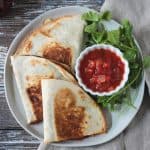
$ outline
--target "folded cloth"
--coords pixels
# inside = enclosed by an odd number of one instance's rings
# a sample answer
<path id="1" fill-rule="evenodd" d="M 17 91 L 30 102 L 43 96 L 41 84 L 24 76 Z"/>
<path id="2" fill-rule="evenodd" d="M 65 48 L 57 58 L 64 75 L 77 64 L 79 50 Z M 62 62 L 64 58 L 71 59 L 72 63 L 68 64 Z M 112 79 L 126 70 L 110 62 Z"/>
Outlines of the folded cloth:
<path id="1" fill-rule="evenodd" d="M 142 50 L 143 55 L 150 55 L 150 14 L 149 16 L 150 10 L 149 8 L 150 4 L 150 0 L 106 0 L 101 9 L 101 11 L 110 10 L 112 13 L 113 18 L 119 21 L 122 19 L 129 19 L 132 24 L 133 24 L 134 32 L 136 38 L 139 43 Z M 145 70 L 146 83 L 147 83 L 149 91 L 149 95 L 150 93 L 150 68 Z"/>

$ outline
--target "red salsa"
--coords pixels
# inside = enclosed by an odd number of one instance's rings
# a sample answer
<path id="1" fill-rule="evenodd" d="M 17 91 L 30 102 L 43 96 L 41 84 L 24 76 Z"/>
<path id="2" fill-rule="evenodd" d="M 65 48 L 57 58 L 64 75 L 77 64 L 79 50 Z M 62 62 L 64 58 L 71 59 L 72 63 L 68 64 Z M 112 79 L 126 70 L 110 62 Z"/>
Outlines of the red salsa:
<path id="1" fill-rule="evenodd" d="M 83 83 L 90 89 L 95 92 L 108 92 L 114 90 L 120 83 L 123 79 L 124 69 L 124 64 L 118 55 L 108 49 L 107 50 L 101 49 L 96 49 L 92 51 L 91 51 L 85 55 L 84 56 L 80 62 L 79 69 L 80 74 L 79 74 Z"/>

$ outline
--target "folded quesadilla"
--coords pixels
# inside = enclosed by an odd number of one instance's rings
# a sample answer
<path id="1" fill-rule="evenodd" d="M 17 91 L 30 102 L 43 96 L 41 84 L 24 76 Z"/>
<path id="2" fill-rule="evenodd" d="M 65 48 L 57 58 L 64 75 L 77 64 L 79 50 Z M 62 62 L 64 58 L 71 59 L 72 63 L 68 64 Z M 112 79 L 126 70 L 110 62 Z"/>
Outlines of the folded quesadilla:
<path id="1" fill-rule="evenodd" d="M 79 56 L 81 49 L 83 41 L 83 31 L 85 23 L 82 19 L 80 15 L 75 15 L 71 16 L 65 16 L 55 19 L 52 20 L 42 24 L 41 26 L 34 31 L 28 36 L 27 36 L 18 48 L 16 52 L 16 55 L 34 55 L 39 56 L 59 62 L 64 64 L 70 66 L 71 69 L 74 70 L 75 61 L 78 56 Z"/>
<path id="2" fill-rule="evenodd" d="M 58 79 L 67 80 L 72 82 L 76 82 L 74 78 L 74 77 L 61 67 L 57 65 L 46 59 L 38 57 L 32 56 L 12 56 L 11 59 L 11 61 L 15 77 L 17 82 L 17 86 L 25 109 L 27 120 L 28 123 L 35 123 L 40 122 L 43 118 L 42 100 L 41 89 L 41 79 L 49 79 L 53 78 L 54 79 Z"/>
<path id="3" fill-rule="evenodd" d="M 94 100 L 88 95 L 77 85 L 67 81 L 51 79 L 45 79 L 43 80 L 42 81 L 42 89 L 43 107 L 44 129 L 44 140 L 46 143 L 51 142 L 57 141 L 61 141 L 73 139 L 78 139 L 83 138 L 83 137 L 106 132 L 107 128 L 106 127 L 106 123 L 105 118 L 101 110 Z"/>

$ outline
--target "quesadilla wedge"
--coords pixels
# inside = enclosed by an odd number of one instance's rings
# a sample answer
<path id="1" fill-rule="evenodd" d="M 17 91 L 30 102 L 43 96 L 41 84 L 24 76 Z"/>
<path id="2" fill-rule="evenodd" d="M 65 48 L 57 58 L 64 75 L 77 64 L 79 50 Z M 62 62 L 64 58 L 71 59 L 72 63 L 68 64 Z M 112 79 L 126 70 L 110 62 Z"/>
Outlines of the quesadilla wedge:
<path id="1" fill-rule="evenodd" d="M 87 94 L 76 84 L 67 81 L 51 79 L 45 79 L 43 80 L 42 81 L 42 87 L 43 107 L 44 129 L 44 139 L 45 143 L 57 141 L 62 141 L 74 139 L 79 139 L 88 136 L 96 134 L 100 134 L 106 132 L 107 128 L 105 118 L 100 108 L 92 98 Z"/>
<path id="2" fill-rule="evenodd" d="M 46 59 L 34 56 L 11 56 L 11 62 L 13 69 L 14 74 L 16 79 L 17 85 L 24 107 L 26 114 L 28 124 L 29 123 L 35 123 L 40 122 L 43 118 L 42 100 L 41 87 L 41 79 L 51 79 L 49 78 L 67 80 L 72 82 L 76 82 L 74 78 L 74 77 L 61 67 L 50 61 Z"/>
<path id="3" fill-rule="evenodd" d="M 65 16 L 58 18 L 52 20 L 42 24 L 41 26 L 34 31 L 28 36 L 27 36 L 18 48 L 15 55 L 34 55 L 39 56 L 59 62 L 69 66 L 73 71 L 74 69 L 75 62 L 80 53 L 83 41 L 83 31 L 85 23 L 82 19 L 80 15 L 74 15 L 72 16 Z"/>

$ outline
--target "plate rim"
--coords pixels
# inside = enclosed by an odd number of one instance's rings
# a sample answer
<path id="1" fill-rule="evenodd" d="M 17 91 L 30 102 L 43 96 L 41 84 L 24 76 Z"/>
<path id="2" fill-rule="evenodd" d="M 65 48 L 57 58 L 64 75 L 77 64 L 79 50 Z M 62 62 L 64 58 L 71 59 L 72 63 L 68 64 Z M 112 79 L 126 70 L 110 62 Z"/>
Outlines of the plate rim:
<path id="1" fill-rule="evenodd" d="M 63 9 L 71 9 L 69 8 L 78 9 L 84 9 L 88 11 L 90 10 L 95 11 L 94 9 L 86 8 L 88 7 L 74 6 L 65 6 L 67 7 L 63 7 L 52 9 L 43 13 L 32 20 L 26 25 L 22 28 L 13 40 L 10 45 L 8 50 L 7 55 L 5 59 L 4 70 L 4 88 L 6 100 L 10 111 L 11 111 L 11 113 L 19 125 L 28 133 L 34 137 L 41 141 L 42 139 L 40 138 L 29 130 L 29 129 L 25 127 L 25 125 L 21 123 L 20 119 L 17 118 L 15 110 L 13 108 L 10 103 L 9 95 L 7 90 L 8 90 L 6 85 L 7 83 L 7 77 L 6 66 L 7 68 L 9 58 L 12 52 L 14 52 L 14 50 L 13 50 L 16 44 L 16 42 L 19 43 L 25 35 L 24 32 L 29 29 L 32 25 L 33 24 L 35 24 L 35 22 L 40 20 L 43 16 L 45 16 L 53 11 L 55 11 Z M 114 136 L 113 136 L 107 140 L 103 142 L 99 142 L 86 145 L 84 143 L 78 144 L 72 143 L 70 146 L 70 143 L 51 143 L 51 145 L 67 147 L 83 147 L 92 146 L 105 143 L 111 140 L 116 137 L 124 131 L 128 126 L 134 118 L 139 110 L 141 105 L 143 101 L 143 98 L 145 86 L 143 86 L 141 94 L 141 100 L 138 104 L 138 107 L 134 113 L 134 114 L 131 118 L 130 116 L 130 120 L 126 126 L 121 130 Z M 141 85 L 144 85 L 145 78 L 145 74 L 143 74 L 143 78 L 141 82 Z M 33 28 L 32 26 L 33 30 L 35 27 Z M 31 32 L 31 29 L 30 30 Z M 141 51 L 141 48 L 140 49 Z"/>

